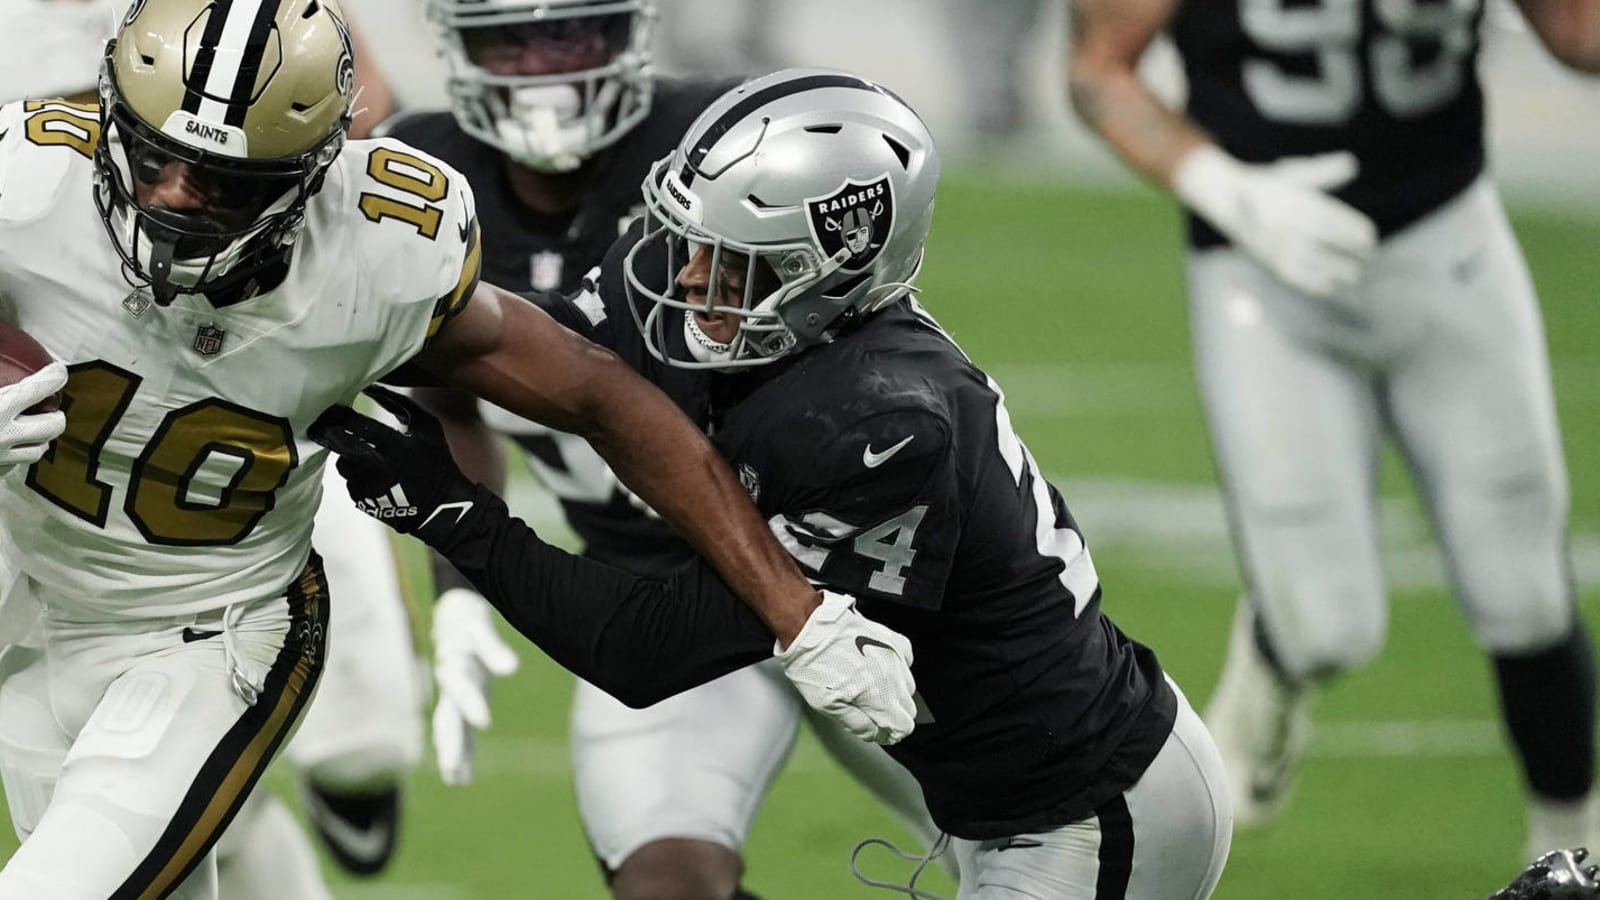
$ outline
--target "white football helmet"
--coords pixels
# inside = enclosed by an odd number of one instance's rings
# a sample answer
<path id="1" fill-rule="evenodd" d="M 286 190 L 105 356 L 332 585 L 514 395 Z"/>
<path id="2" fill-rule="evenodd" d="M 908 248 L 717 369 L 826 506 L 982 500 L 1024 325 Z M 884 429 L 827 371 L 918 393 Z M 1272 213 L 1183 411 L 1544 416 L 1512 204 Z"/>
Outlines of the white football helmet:
<path id="1" fill-rule="evenodd" d="M 646 210 L 643 235 L 626 257 L 624 272 L 635 319 L 652 354 L 669 364 L 687 368 L 735 368 L 768 363 L 794 351 L 832 340 L 846 326 L 906 295 L 920 270 L 940 169 L 939 155 L 926 125 L 906 103 L 884 87 L 844 71 L 788 69 L 749 82 L 717 99 L 691 126 L 674 154 L 655 164 L 643 187 Z M 718 283 L 719 268 L 731 253 L 746 258 L 743 299 L 739 307 L 717 304 L 712 290 L 703 304 L 686 302 L 675 281 L 695 249 L 711 247 L 711 283 Z M 731 343 L 719 343 L 702 332 L 690 312 L 733 316 L 739 327 Z M 673 352 L 674 329 L 682 329 L 685 355 Z"/>
<path id="2" fill-rule="evenodd" d="M 655 0 L 425 0 L 427 13 L 448 64 L 452 111 L 464 131 L 535 171 L 570 172 L 595 153 L 617 141 L 649 113 L 653 89 L 651 38 L 656 14 Z"/>

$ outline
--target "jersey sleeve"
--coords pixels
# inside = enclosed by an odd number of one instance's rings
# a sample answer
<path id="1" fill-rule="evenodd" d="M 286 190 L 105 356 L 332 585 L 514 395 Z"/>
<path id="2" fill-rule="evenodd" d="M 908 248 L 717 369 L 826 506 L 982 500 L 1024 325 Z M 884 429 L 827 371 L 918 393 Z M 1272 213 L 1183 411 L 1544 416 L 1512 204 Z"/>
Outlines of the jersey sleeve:
<path id="1" fill-rule="evenodd" d="M 565 668 L 631 706 L 642 707 L 772 656 L 774 637 L 704 561 L 696 559 L 665 579 L 639 577 L 549 546 L 526 524 L 510 515 L 502 500 L 482 486 L 460 525 L 436 549 L 502 613 L 507 622 Z"/>
<path id="2" fill-rule="evenodd" d="M 371 377 L 387 373 L 417 354 L 469 300 L 482 272 L 482 245 L 472 192 L 465 178 L 445 164 L 393 139 L 358 142 L 362 155 L 353 199 L 361 217 L 351 226 L 362 231 L 359 247 L 365 257 L 366 299 L 388 315 Z"/>
<path id="3" fill-rule="evenodd" d="M 810 578 L 831 588 L 858 596 L 928 609 L 940 608 L 962 526 L 953 453 L 947 419 L 927 409 L 904 409 L 878 413 L 836 433 L 806 464 L 799 488 L 781 502 L 782 510 L 768 521 L 773 530 Z"/>

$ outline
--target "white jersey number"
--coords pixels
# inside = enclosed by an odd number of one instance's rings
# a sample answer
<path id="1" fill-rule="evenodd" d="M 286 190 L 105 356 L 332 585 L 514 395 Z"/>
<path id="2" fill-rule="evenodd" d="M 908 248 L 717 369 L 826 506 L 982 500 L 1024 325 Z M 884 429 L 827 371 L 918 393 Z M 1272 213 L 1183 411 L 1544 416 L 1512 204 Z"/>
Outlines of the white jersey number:
<path id="1" fill-rule="evenodd" d="M 1322 126 L 1346 124 L 1362 105 L 1360 41 L 1364 0 L 1318 0 L 1313 5 L 1289 4 L 1288 0 L 1239 0 L 1243 30 L 1259 47 L 1281 54 L 1310 54 L 1316 61 L 1316 75 L 1289 74 L 1272 61 L 1248 57 L 1243 64 L 1243 85 L 1252 102 L 1263 115 L 1280 122 Z M 1371 65 L 1373 100 L 1396 118 L 1417 118 L 1439 109 L 1458 96 L 1467 76 L 1466 65 L 1475 43 L 1471 27 L 1482 0 L 1374 0 L 1380 30 L 1366 46 Z M 1419 53 L 1416 44 L 1437 48 L 1433 53 Z"/>
<path id="2" fill-rule="evenodd" d="M 273 506 L 274 494 L 297 463 L 289 422 L 212 398 L 169 411 L 131 468 L 124 508 L 131 521 L 152 545 L 211 546 L 234 544 L 243 539 Z M 74 366 L 65 390 L 66 432 L 27 474 L 28 486 L 70 513 L 102 529 L 107 523 L 113 488 L 97 478 L 101 454 L 138 388 L 141 378 L 102 361 Z"/>

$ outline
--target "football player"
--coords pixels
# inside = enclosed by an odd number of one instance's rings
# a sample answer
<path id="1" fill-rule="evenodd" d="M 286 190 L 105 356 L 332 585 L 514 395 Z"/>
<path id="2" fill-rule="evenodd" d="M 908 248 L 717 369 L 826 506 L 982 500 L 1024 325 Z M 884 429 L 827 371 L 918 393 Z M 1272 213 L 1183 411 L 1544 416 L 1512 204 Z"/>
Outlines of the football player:
<path id="1" fill-rule="evenodd" d="M 425 7 L 449 66 L 452 113 L 411 114 L 386 127 L 384 131 L 450 164 L 472 184 L 483 229 L 486 280 L 523 289 L 573 291 L 642 207 L 637 187 L 653 162 L 671 151 L 692 120 L 736 81 L 668 79 L 652 75 L 656 4 L 648 1 L 430 0 Z M 572 732 L 575 787 L 583 824 L 615 897 L 659 896 L 665 885 L 684 885 L 687 895 L 725 900 L 738 890 L 744 844 L 759 804 L 788 753 L 805 706 L 773 660 L 643 710 L 633 710 L 586 682 L 577 682 Z M 461 392 L 431 390 L 417 396 L 445 420 L 457 455 L 472 476 L 501 492 L 506 479 L 501 434 L 510 435 L 543 485 L 556 496 L 590 558 L 639 574 L 666 575 L 690 559 L 691 550 L 664 521 L 623 486 L 586 441 L 490 407 Z M 443 593 L 434 610 L 435 668 L 439 697 L 432 719 L 437 762 L 450 784 L 470 780 L 475 727 L 487 724 L 487 680 L 498 659 L 501 672 L 515 665 L 493 630 L 492 614 L 466 581 L 445 564 L 435 572 Z M 936 836 L 913 780 L 882 751 L 813 716 L 817 732 L 836 758 L 928 842 Z"/>
<path id="2" fill-rule="evenodd" d="M 1504 720 L 1527 782 L 1530 854 L 1594 841 L 1594 669 L 1588 636 L 1576 614 L 1566 539 L 1568 489 L 1539 310 L 1528 272 L 1485 167 L 1483 94 L 1476 75 L 1483 1 L 1081 0 L 1073 5 L 1072 101 L 1079 114 L 1129 165 L 1175 195 L 1189 210 L 1188 293 L 1197 374 L 1247 585 L 1208 720 L 1230 766 L 1239 821 L 1258 824 L 1279 812 L 1307 739 L 1315 686 L 1374 657 L 1384 640 L 1387 613 L 1374 510 L 1378 451 L 1385 436 L 1396 440 L 1432 517 L 1461 609 L 1477 642 L 1492 657 Z M 1577 70 L 1600 71 L 1600 0 L 1518 0 L 1533 30 L 1558 59 Z M 1190 92 L 1186 114 L 1166 107 L 1140 82 L 1134 69 L 1144 48 L 1165 29 L 1184 59 Z"/>
<path id="3" fill-rule="evenodd" d="M 399 589 L 396 561 L 387 547 L 388 530 L 355 511 L 341 486 L 334 486 L 317 510 L 314 543 L 324 559 L 331 590 L 341 598 L 334 615 L 341 638 L 333 648 L 316 697 L 284 753 L 299 780 L 307 814 L 335 860 L 348 871 L 369 875 L 383 869 L 395 849 L 403 779 L 421 757 L 422 678 L 403 674 L 417 669 L 415 647 Z M 105 45 L 129 4 L 124 0 L 22 0 L 4 9 L 5 28 L 0 28 L 0 101 L 63 96 L 92 103 Z M 253 793 L 218 846 L 220 891 L 235 900 L 289 896 L 310 900 L 330 897 L 315 853 L 287 806 L 268 792 Z M 349 137 L 363 137 L 390 107 L 390 96 L 353 27 L 350 34 L 356 65 L 356 97 Z"/>
<path id="4" fill-rule="evenodd" d="M 825 591 L 840 590 L 917 641 L 918 728 L 889 752 L 917 778 L 937 827 L 952 837 L 964 898 L 1205 898 L 1221 873 L 1231 838 L 1231 811 L 1220 758 L 1202 723 L 1147 649 L 1124 636 L 1101 612 L 1099 578 L 1073 518 L 1012 428 L 1002 394 L 911 297 L 931 219 L 940 158 L 924 123 L 898 97 L 874 83 L 840 72 L 799 68 L 755 79 L 712 104 L 645 180 L 646 218 L 619 241 L 577 294 L 537 296 L 560 322 L 617 352 L 697 418 L 788 550 Z M 400 489 L 423 511 L 467 510 L 393 522 L 441 551 L 524 633 L 566 666 L 601 671 L 596 685 L 631 705 L 649 704 L 686 678 L 759 658 L 766 638 L 701 562 L 662 578 L 642 578 L 544 546 L 495 496 L 454 469 L 439 424 L 407 399 L 385 393 L 380 400 L 409 425 L 404 434 L 339 407 L 312 431 L 337 452 L 352 495 L 367 501 Z M 556 625 L 591 635 L 582 641 L 553 633 Z"/>
<path id="5" fill-rule="evenodd" d="M 140 0 L 105 51 L 98 107 L 37 100 L 0 107 L 0 290 L 6 315 L 61 361 L 0 391 L 0 559 L 6 578 L 0 640 L 0 774 L 21 846 L 0 871 L 0 898 L 216 897 L 214 844 L 299 718 L 323 668 L 329 590 L 310 538 L 326 453 L 305 434 L 317 412 L 400 367 L 475 391 L 509 409 L 591 436 L 610 464 L 724 567 L 784 646 L 807 639 L 789 673 L 861 735 L 892 742 L 912 729 L 910 648 L 899 635 L 852 612 L 840 619 L 800 575 L 698 431 L 643 379 L 519 299 L 477 281 L 481 254 L 470 188 L 456 171 L 393 140 L 347 142 L 356 71 L 341 11 L 334 0 Z M 420 512 L 404 494 L 385 498 L 383 515 L 407 520 Z M 847 689 L 817 689 L 818 667 L 852 672 Z M 60 389 L 65 415 L 26 412 L 34 400 Z M 888 645 L 860 655 L 856 637 Z"/>

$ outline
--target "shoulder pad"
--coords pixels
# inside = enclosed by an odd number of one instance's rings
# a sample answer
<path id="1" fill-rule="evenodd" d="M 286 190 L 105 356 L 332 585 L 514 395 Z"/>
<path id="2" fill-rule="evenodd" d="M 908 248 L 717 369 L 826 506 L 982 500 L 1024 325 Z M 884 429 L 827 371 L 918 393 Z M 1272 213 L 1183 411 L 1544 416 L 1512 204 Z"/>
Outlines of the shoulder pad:
<path id="1" fill-rule="evenodd" d="M 74 168 L 91 166 L 94 149 L 101 136 L 98 107 L 58 101 L 27 100 L 0 107 L 0 223 L 19 224 L 36 220 L 52 208 Z"/>

